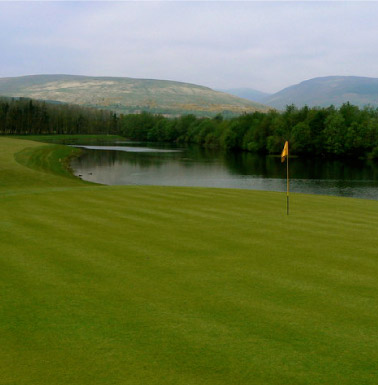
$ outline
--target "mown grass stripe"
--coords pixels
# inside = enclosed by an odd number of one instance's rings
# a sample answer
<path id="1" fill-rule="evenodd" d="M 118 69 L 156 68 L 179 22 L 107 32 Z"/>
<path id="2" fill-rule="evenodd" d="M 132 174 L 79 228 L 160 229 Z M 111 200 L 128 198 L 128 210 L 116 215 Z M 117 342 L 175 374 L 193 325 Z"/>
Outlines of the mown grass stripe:
<path id="1" fill-rule="evenodd" d="M 285 216 L 285 200 L 282 194 L 241 190 L 139 186 L 106 186 L 84 185 L 81 181 L 59 175 L 59 167 L 51 174 L 33 171 L 33 156 L 22 165 L 14 161 L 13 154 L 27 147 L 43 152 L 43 146 L 20 140 L 1 139 L 0 163 L 9 171 L 2 179 L 0 210 L 0 294 L 0 382 L 12 384 L 196 384 L 299 384 L 375 384 L 378 356 L 378 240 L 376 236 L 378 221 L 378 204 L 373 201 L 293 194 L 292 216 Z"/>

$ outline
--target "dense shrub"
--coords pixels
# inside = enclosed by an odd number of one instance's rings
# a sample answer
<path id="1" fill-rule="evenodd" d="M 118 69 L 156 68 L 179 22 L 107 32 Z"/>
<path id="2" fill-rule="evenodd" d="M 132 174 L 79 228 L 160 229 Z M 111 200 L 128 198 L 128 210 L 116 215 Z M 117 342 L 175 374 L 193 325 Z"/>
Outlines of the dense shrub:
<path id="1" fill-rule="evenodd" d="M 227 150 L 241 150 L 265 153 L 279 153 L 282 149 L 284 141 L 289 140 L 292 153 L 304 156 L 344 157 L 348 156 L 359 157 L 364 157 L 368 156 L 377 158 L 378 138 L 378 109 L 368 107 L 361 109 L 348 103 L 337 109 L 332 106 L 325 108 L 313 108 L 305 107 L 298 109 L 294 106 L 288 106 L 284 112 L 271 111 L 267 113 L 256 112 L 252 114 L 246 114 L 235 118 L 225 119 L 220 115 L 213 118 L 196 118 L 193 114 L 172 119 L 145 113 L 138 115 L 131 115 L 121 116 L 119 129 L 120 133 L 131 139 L 154 141 L 159 141 L 196 143 L 206 147 L 218 147 Z"/>

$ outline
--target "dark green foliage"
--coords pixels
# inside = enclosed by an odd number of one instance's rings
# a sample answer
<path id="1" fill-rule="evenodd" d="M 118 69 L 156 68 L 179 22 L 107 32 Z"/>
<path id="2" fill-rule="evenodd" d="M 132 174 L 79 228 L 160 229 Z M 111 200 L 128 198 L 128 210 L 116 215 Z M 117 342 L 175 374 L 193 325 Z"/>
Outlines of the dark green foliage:
<path id="1" fill-rule="evenodd" d="M 118 116 L 112 112 L 64 104 L 55 104 L 36 101 L 29 99 L 0 99 L 0 134 L 35 135 L 48 134 L 119 134 L 133 140 L 159 142 L 194 143 L 211 148 L 215 147 L 231 150 L 275 154 L 279 154 L 285 141 L 289 139 L 291 153 L 303 156 L 346 157 L 363 157 L 378 158 L 378 108 L 366 107 L 362 109 L 346 102 L 338 110 L 333 106 L 325 108 L 310 108 L 306 106 L 299 109 L 293 105 L 288 106 L 284 112 L 270 111 L 266 113 L 258 112 L 228 118 L 220 114 L 212 118 L 200 118 L 193 115 L 187 115 L 171 118 L 146 112 Z"/>
<path id="2" fill-rule="evenodd" d="M 0 134 L 38 134 L 101 134 L 116 133 L 118 124 L 118 117 L 113 112 L 65 104 L 47 103 L 24 98 L 10 99 L 12 98 L 0 98 Z"/>
<path id="3" fill-rule="evenodd" d="M 378 138 L 378 109 L 368 107 L 361 109 L 348 103 L 337 109 L 333 106 L 326 108 L 310 108 L 306 106 L 300 109 L 292 105 L 287 107 L 284 112 L 271 111 L 267 113 L 257 112 L 227 119 L 220 115 L 213 118 L 200 118 L 190 115 L 172 119 L 147 113 L 121 116 L 119 129 L 121 134 L 131 139 L 148 141 L 167 142 L 179 142 L 196 143 L 206 147 L 219 147 L 228 150 L 242 150 L 254 152 L 277 154 L 281 152 L 284 141 L 289 140 L 292 153 L 304 156 L 344 157 L 348 156 L 377 158 Z"/>

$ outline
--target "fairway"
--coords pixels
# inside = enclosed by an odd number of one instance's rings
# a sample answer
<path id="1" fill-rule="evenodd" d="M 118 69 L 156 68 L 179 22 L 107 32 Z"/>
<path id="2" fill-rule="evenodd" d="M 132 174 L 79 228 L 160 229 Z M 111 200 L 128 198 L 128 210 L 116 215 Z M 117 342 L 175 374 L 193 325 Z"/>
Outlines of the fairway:
<path id="1" fill-rule="evenodd" d="M 86 183 L 71 176 L 65 168 L 65 158 L 76 154 L 78 149 L 17 139 L 0 138 L 0 385 L 96 385 L 125 384 L 199 385 L 203 384 L 246 385 L 372 385 L 378 382 L 378 201 L 294 194 L 291 199 L 291 216 L 286 216 L 285 193 L 224 189 L 128 186 L 109 187 Z"/>

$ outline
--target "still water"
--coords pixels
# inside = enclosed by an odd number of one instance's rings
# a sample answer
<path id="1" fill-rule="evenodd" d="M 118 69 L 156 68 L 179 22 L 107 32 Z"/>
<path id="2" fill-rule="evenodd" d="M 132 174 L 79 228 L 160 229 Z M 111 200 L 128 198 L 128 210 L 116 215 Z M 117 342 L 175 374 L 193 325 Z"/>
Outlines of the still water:
<path id="1" fill-rule="evenodd" d="M 247 153 L 227 153 L 220 151 L 202 149 L 197 146 L 181 147 L 131 142 L 124 141 L 103 145 L 74 145 L 84 149 L 83 156 L 72 161 L 71 166 L 75 174 L 85 180 L 108 185 L 150 185 L 215 187 L 278 191 L 286 191 L 286 165 L 282 164 L 279 157 L 263 156 Z M 378 163 L 353 159 L 348 161 L 290 158 L 290 189 L 294 192 L 355 197 L 378 200 Z"/>

